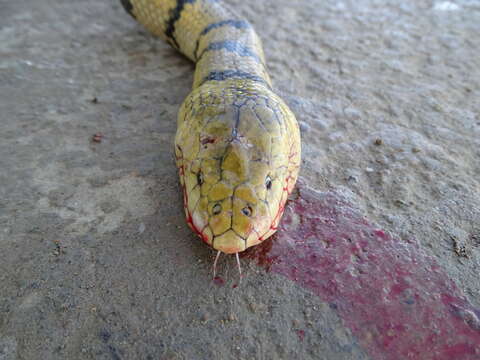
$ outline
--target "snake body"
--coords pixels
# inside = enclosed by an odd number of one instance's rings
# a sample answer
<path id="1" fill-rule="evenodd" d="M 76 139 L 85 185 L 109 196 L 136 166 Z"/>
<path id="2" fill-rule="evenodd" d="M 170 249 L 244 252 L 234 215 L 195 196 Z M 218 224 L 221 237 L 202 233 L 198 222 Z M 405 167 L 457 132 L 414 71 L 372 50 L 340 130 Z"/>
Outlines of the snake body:
<path id="1" fill-rule="evenodd" d="M 196 64 L 193 87 L 192 91 L 184 101 L 179 111 L 175 147 L 176 162 L 183 191 L 184 204 L 187 221 L 192 230 L 206 243 L 215 249 L 225 253 L 237 253 L 261 242 L 275 233 L 289 194 L 293 189 L 299 172 L 301 148 L 299 128 L 294 115 L 285 103 L 273 92 L 270 78 L 267 71 L 260 39 L 250 24 L 216 0 L 121 0 L 124 7 L 130 14 L 154 34 L 164 39 Z"/>

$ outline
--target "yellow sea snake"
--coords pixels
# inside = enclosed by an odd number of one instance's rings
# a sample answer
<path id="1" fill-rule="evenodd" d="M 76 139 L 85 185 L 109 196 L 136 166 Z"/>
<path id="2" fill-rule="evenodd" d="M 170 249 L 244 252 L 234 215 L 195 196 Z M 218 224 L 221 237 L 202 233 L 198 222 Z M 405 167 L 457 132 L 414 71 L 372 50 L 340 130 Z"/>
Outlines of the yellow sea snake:
<path id="1" fill-rule="evenodd" d="M 196 63 L 193 89 L 179 109 L 175 148 L 176 161 L 183 190 L 185 212 L 188 224 L 203 241 L 218 251 L 217 257 L 221 252 L 235 255 L 251 246 L 258 244 L 276 232 L 288 196 L 294 188 L 300 165 L 301 148 L 298 124 L 294 115 L 288 107 L 273 91 L 259 37 L 249 23 L 229 10 L 217 0 L 121 0 L 126 11 L 153 33 L 166 41 Z"/>

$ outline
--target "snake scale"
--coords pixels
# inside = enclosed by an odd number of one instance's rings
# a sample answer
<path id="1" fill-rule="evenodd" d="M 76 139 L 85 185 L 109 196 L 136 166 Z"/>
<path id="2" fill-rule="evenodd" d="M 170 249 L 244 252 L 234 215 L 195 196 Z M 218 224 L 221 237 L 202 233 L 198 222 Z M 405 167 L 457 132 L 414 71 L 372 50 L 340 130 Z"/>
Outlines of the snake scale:
<path id="1" fill-rule="evenodd" d="M 285 103 L 273 92 L 271 80 L 268 74 L 260 39 L 248 21 L 236 15 L 218 0 L 120 0 L 127 12 L 154 34 L 164 39 L 196 64 L 192 91 L 184 101 L 179 111 L 175 144 L 175 153 L 183 195 L 185 212 L 188 224 L 201 239 L 220 253 L 236 254 L 263 241 L 275 233 L 289 194 L 293 190 L 298 174 L 301 156 L 301 148 L 299 128 L 294 115 Z"/>

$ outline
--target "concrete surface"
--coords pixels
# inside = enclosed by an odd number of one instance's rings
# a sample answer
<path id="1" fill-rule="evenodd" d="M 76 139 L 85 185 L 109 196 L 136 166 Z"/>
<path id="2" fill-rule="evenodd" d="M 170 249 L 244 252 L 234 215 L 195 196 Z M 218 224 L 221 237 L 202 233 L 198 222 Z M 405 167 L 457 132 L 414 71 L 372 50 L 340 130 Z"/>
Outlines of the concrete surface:
<path id="1" fill-rule="evenodd" d="M 0 0 L 0 359 L 370 359 L 333 308 L 296 283 L 266 271 L 245 259 L 243 263 L 246 276 L 239 287 L 231 287 L 237 279 L 233 258 L 224 258 L 219 266 L 228 283 L 220 287 L 211 282 L 212 253 L 185 225 L 172 149 L 176 112 L 191 86 L 194 66 L 161 41 L 150 36 L 121 9 L 118 1 Z M 401 241 L 414 239 L 443 269 L 473 305 L 480 307 L 479 263 L 480 259 L 480 3 L 473 0 L 442 1 L 360 0 L 339 1 L 229 0 L 230 4 L 252 21 L 262 37 L 274 84 L 298 116 L 304 136 L 303 175 L 307 184 L 319 191 L 341 191 L 371 221 Z M 95 133 L 104 134 L 101 142 L 91 141 Z M 308 329 L 299 338 L 297 329 Z"/>

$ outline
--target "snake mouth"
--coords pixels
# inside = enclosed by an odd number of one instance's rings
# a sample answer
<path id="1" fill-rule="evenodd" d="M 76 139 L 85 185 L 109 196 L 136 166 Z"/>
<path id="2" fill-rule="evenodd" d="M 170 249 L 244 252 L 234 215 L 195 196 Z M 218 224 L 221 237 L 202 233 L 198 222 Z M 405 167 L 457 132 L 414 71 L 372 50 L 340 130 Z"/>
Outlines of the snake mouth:
<path id="1" fill-rule="evenodd" d="M 188 200 L 188 196 L 185 192 L 185 213 L 188 225 L 202 240 L 205 243 L 214 249 L 227 254 L 232 254 L 245 251 L 249 247 L 257 245 L 272 235 L 277 231 L 278 223 L 284 208 L 284 203 L 281 204 L 276 216 L 273 219 L 269 216 L 264 215 L 267 210 L 258 205 L 246 204 L 241 200 L 237 205 L 235 199 L 233 207 L 229 204 L 232 200 L 225 202 L 221 207 L 218 202 L 210 206 L 210 208 L 203 211 L 197 209 L 192 212 L 187 206 Z"/>
<path id="2" fill-rule="evenodd" d="M 231 254 L 241 252 L 245 250 L 247 246 L 246 240 L 237 234 L 233 230 L 229 230 L 223 234 L 214 238 L 212 245 L 213 248 L 217 250 L 227 254 Z"/>

